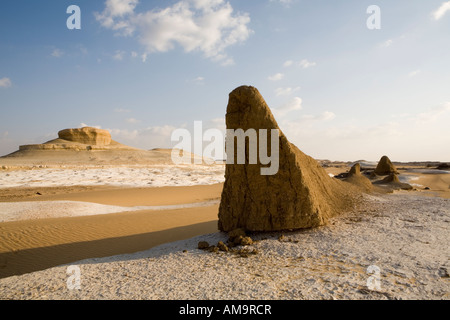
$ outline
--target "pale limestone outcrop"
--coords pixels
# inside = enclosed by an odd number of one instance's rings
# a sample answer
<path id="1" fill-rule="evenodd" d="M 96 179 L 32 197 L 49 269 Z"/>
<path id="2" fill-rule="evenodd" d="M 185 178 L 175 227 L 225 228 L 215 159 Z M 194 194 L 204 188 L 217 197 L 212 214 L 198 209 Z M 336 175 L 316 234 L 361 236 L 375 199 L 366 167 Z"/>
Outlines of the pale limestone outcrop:
<path id="1" fill-rule="evenodd" d="M 108 130 L 99 129 L 91 127 L 84 127 L 82 128 L 60 130 L 58 133 L 59 138 L 70 141 L 90 145 L 100 145 L 105 146 L 111 144 L 111 135 Z"/>

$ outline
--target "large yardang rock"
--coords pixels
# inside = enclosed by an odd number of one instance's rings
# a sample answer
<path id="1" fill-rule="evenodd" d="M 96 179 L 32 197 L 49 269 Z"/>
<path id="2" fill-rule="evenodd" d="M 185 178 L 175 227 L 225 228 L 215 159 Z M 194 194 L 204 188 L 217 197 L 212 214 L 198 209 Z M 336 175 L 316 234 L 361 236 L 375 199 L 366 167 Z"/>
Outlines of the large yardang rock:
<path id="1" fill-rule="evenodd" d="M 391 161 L 387 156 L 383 156 L 378 163 L 374 173 L 378 175 L 389 175 L 392 173 L 398 173 L 396 168 Z"/>
<path id="2" fill-rule="evenodd" d="M 101 145 L 105 146 L 111 144 L 111 136 L 109 131 L 95 128 L 91 127 L 82 127 L 84 128 L 68 129 L 62 130 L 58 132 L 59 139 L 62 139 L 74 142 L 91 145 Z"/>
<path id="3" fill-rule="evenodd" d="M 298 148 L 291 144 L 280 130 L 279 135 L 279 171 L 273 175 L 262 175 L 260 170 L 263 166 L 258 160 L 258 164 L 226 164 L 225 180 L 219 210 L 219 229 L 226 232 L 239 228 L 249 231 L 272 231 L 315 227 L 325 224 L 328 218 L 343 210 L 354 201 L 354 197 L 345 192 L 352 187 L 329 176 L 317 161 L 301 152 Z M 254 129 L 258 132 L 262 129 L 279 129 L 277 124 L 268 106 L 256 88 L 247 86 L 242 86 L 230 93 L 226 117 L 227 129 L 242 130 Z M 246 159 L 249 159 L 249 147 L 247 143 L 246 148 Z M 267 144 L 267 141 L 261 142 Z"/>

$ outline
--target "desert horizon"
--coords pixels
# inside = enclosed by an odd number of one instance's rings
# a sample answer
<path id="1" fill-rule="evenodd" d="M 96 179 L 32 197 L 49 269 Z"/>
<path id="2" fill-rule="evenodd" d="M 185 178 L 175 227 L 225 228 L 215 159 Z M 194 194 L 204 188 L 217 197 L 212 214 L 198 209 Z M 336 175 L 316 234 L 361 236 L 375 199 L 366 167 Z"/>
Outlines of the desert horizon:
<path id="1" fill-rule="evenodd" d="M 80 155 L 76 152 L 87 150 L 88 151 L 98 150 L 107 151 L 121 151 L 129 153 L 129 157 L 133 157 L 133 151 L 137 154 L 144 151 L 151 159 L 151 152 L 155 155 L 159 155 L 160 162 L 165 154 L 171 153 L 175 149 L 180 149 L 181 152 L 187 152 L 192 157 L 202 157 L 202 155 L 192 153 L 194 147 L 190 146 L 185 150 L 178 148 L 171 148 L 157 147 L 147 150 L 129 146 L 113 140 L 111 135 L 111 141 L 106 145 L 102 144 L 96 146 L 94 141 L 94 148 L 90 142 L 83 143 L 66 140 L 60 137 L 55 138 L 39 144 L 21 145 L 14 151 L 0 156 L 2 160 L 2 170 L 9 162 L 14 168 L 14 163 L 21 165 L 20 158 L 31 158 L 36 162 L 42 161 L 51 162 L 52 155 L 47 153 L 40 153 L 40 151 L 48 150 L 59 151 L 59 158 L 67 157 L 68 158 L 72 155 Z M 375 167 L 380 159 L 384 154 L 381 154 L 377 159 L 327 159 L 323 158 L 315 160 L 323 164 L 331 163 L 334 164 L 353 164 L 358 162 L 369 167 Z M 440 159 L 412 159 L 400 161 L 393 159 L 393 163 L 400 165 L 404 164 L 430 167 L 435 166 L 444 165 L 450 162 L 444 158 Z M 225 162 L 226 156 L 211 158 L 218 163 Z M 104 129 L 99 129 L 95 127 L 83 127 L 76 130 L 87 129 L 106 131 L 110 135 L 109 131 Z M 225 154 L 225 133 L 223 139 L 220 145 L 223 150 L 223 154 Z M 201 151 L 206 147 L 207 143 L 201 142 Z M 39 159 L 39 156 L 48 157 L 45 159 Z M 60 131 L 75 130 L 76 129 L 65 129 Z M 165 159 L 169 163 L 174 161 Z M 27 159 L 22 160 L 27 161 Z"/>

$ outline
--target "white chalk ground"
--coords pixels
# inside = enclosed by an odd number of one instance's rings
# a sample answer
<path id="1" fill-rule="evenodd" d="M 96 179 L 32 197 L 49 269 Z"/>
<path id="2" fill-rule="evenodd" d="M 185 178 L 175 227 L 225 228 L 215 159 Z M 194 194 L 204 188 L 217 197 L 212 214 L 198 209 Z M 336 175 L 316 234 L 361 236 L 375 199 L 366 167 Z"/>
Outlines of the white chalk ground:
<path id="1" fill-rule="evenodd" d="M 220 164 L 214 165 L 187 165 L 117 166 L 62 168 L 53 168 L 37 167 L 32 169 L 0 170 L 0 188 L 29 187 L 95 186 L 146 187 L 185 186 L 214 184 L 224 182 L 225 165 Z M 63 201 L 56 201 L 52 202 L 32 202 L 0 203 L 0 222 L 4 222 L 33 219 L 81 216 L 143 210 L 168 210 L 208 205 L 212 205 L 217 202 L 210 202 L 191 204 L 166 206 L 138 207 L 130 207 L 110 206 L 85 202 Z"/>
<path id="2" fill-rule="evenodd" d="M 80 185 L 87 186 L 104 186 L 141 187 L 182 186 L 187 186 L 203 184 L 214 184 L 224 182 L 225 165 L 219 164 L 214 165 L 177 165 L 127 166 L 114 166 L 75 168 L 35 168 L 31 170 L 11 170 L 13 171 L 0 170 L 0 188 L 25 187 L 47 187 L 70 186 Z"/>
<path id="3" fill-rule="evenodd" d="M 450 251 L 449 247 L 450 199 L 424 197 L 410 192 L 380 196 L 367 196 L 365 202 L 357 210 L 332 219 L 329 225 L 315 229 L 284 233 L 284 239 L 278 241 L 279 233 L 253 235 L 259 241 L 249 248 L 258 250 L 257 254 L 244 258 L 234 254 L 221 252 L 217 254 L 198 250 L 197 243 L 205 240 L 212 244 L 226 240 L 225 234 L 217 233 L 167 244 L 140 253 L 80 261 L 72 264 L 80 268 L 80 289 L 70 290 L 68 286 L 76 284 L 73 270 L 66 265 L 24 275 L 0 279 L 0 299 L 267 299 L 450 299 L 449 263 Z M 380 272 L 368 273 L 368 268 Z"/>
<path id="4" fill-rule="evenodd" d="M 211 206 L 220 202 L 217 200 L 208 201 L 188 204 L 157 206 L 137 206 L 129 207 L 105 205 L 87 202 L 75 201 L 41 201 L 19 202 L 0 202 L 0 223 L 5 222 L 51 218 L 68 217 L 96 215 L 123 212 L 130 212 L 144 210 L 168 210 L 206 206 Z"/>

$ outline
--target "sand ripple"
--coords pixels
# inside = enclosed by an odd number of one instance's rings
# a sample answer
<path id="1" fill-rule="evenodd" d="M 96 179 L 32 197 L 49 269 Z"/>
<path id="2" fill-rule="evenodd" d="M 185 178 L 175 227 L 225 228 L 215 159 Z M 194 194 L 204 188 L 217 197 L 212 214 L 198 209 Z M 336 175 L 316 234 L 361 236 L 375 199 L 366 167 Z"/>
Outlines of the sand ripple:
<path id="1" fill-rule="evenodd" d="M 204 240 L 214 243 L 226 239 L 224 233 L 216 233 L 167 244 L 140 253 L 87 260 L 75 263 L 81 270 L 81 290 L 69 290 L 67 286 L 67 265 L 0 280 L 0 298 L 7 299 L 446 299 L 450 298 L 448 234 L 450 230 L 450 200 L 412 195 L 392 194 L 378 197 L 372 196 L 366 200 L 363 206 L 342 216 L 334 218 L 328 226 L 316 229 L 285 233 L 283 241 L 278 240 L 279 233 L 261 234 L 253 237 L 260 240 L 254 246 L 260 253 L 244 259 L 227 253 L 213 254 L 196 249 L 197 241 Z M 369 266 L 377 266 L 380 271 L 380 290 L 368 290 L 367 281 L 371 275 L 367 271 Z"/>
<path id="2" fill-rule="evenodd" d="M 96 215 L 124 212 L 142 211 L 145 210 L 153 211 L 169 210 L 209 206 L 219 203 L 219 200 L 211 200 L 202 202 L 172 205 L 156 206 L 135 206 L 131 207 L 106 205 L 77 201 L 40 201 L 18 202 L 0 202 L 0 223 L 5 222 L 40 219 L 83 216 Z"/>

